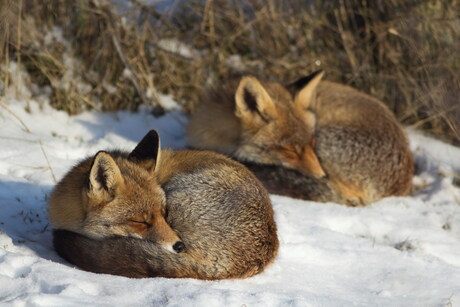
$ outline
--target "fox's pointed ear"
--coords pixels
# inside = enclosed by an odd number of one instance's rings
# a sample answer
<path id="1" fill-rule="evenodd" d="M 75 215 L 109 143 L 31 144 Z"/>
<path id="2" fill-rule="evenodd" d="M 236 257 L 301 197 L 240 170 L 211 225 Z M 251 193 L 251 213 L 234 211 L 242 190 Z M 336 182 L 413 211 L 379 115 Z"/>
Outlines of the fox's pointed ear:
<path id="1" fill-rule="evenodd" d="M 121 172 L 118 166 L 112 157 L 106 152 L 101 151 L 96 154 L 92 164 L 89 176 L 89 196 L 93 204 L 102 204 L 111 199 L 116 192 L 116 190 L 124 184 L 124 180 L 121 174 Z"/>
<path id="2" fill-rule="evenodd" d="M 256 78 L 249 76 L 247 76 L 242 78 L 235 94 L 236 109 L 235 113 L 243 122 L 252 123 L 257 123 L 262 124 L 267 123 L 276 117 L 276 108 L 273 101 L 261 83 Z"/>
<path id="3" fill-rule="evenodd" d="M 149 171 L 153 171 L 158 163 L 160 156 L 160 141 L 159 134 L 154 130 L 150 130 L 143 138 L 129 155 L 128 160 L 132 161 L 141 165 Z"/>
<path id="4" fill-rule="evenodd" d="M 317 87 L 324 75 L 324 70 L 319 70 L 315 72 L 294 82 L 287 86 L 289 90 L 294 96 L 295 104 L 303 109 L 307 109 L 315 98 L 316 92 Z"/>

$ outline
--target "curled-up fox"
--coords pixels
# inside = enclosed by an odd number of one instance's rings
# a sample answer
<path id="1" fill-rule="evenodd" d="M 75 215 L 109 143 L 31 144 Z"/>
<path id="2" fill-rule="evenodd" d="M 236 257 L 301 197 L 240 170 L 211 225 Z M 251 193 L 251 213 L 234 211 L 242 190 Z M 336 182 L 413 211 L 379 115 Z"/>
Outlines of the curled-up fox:
<path id="1" fill-rule="evenodd" d="M 231 156 L 247 165 L 272 193 L 325 202 L 331 201 L 353 206 L 362 206 L 376 201 L 383 197 L 394 195 L 406 195 L 410 193 L 413 173 L 413 160 L 405 134 L 392 112 L 379 100 L 350 87 L 327 81 L 322 81 L 323 72 L 319 71 L 286 86 L 273 82 L 263 82 L 252 76 L 247 76 L 207 90 L 203 96 L 201 102 L 191 116 L 187 132 L 189 144 L 192 148 L 213 150 Z"/>
<path id="2" fill-rule="evenodd" d="M 273 210 L 267 191 L 254 175 L 242 165 L 222 155 L 207 151 L 180 150 L 176 151 L 160 149 L 158 134 L 152 129 L 130 154 L 117 151 L 101 152 L 75 166 L 58 184 L 51 195 L 48 208 L 50 220 L 55 229 L 53 241 L 56 252 L 70 262 L 87 271 L 133 277 L 148 277 L 195 278 L 208 280 L 249 277 L 262 271 L 276 256 L 279 246 Z"/>

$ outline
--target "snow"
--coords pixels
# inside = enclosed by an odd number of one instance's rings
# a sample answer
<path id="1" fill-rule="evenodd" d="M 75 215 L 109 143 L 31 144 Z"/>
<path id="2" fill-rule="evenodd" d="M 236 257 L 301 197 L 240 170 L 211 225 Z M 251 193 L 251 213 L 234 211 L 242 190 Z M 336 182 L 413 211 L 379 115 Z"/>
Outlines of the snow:
<path id="1" fill-rule="evenodd" d="M 199 50 L 194 49 L 190 46 L 178 40 L 174 39 L 160 39 L 157 44 L 159 48 L 160 48 L 168 52 L 170 52 L 181 56 L 185 58 L 189 58 L 190 59 L 200 54 Z"/>
<path id="2" fill-rule="evenodd" d="M 63 112 L 52 109 L 48 104 L 4 97 L 0 102 L 0 302 L 6 305 L 23 306 L 141 305 L 212 306 L 455 306 L 460 304 L 460 189 L 452 184 L 453 179 L 460 171 L 460 149 L 425 136 L 416 131 L 407 130 L 418 167 L 414 183 L 420 188 L 410 197 L 390 197 L 364 208 L 352 208 L 330 203 L 317 203 L 272 195 L 280 241 L 280 250 L 275 262 L 261 274 L 244 280 L 204 281 L 188 279 L 169 279 L 161 278 L 135 279 L 84 272 L 65 262 L 52 250 L 51 231 L 46 212 L 46 200 L 55 183 L 79 160 L 102 149 L 115 148 L 130 150 L 149 129 L 158 129 L 163 147 L 184 148 L 186 144 L 184 130 L 187 122 L 186 117 L 176 110 L 171 111 L 161 118 L 155 118 L 146 107 L 135 113 L 124 111 L 109 113 L 88 112 L 72 117 Z"/>

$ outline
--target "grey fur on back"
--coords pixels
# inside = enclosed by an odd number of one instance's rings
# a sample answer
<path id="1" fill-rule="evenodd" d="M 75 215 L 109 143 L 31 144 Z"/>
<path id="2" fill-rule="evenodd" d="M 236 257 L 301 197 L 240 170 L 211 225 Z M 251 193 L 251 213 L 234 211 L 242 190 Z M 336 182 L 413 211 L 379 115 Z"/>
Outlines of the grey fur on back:
<path id="1" fill-rule="evenodd" d="M 270 202 L 263 186 L 247 171 L 238 170 L 228 165 L 222 165 L 220 169 L 212 168 L 202 168 L 186 174 L 175 176 L 163 187 L 167 195 L 168 211 L 167 221 L 177 232 L 187 246 L 191 246 L 189 252 L 200 258 L 206 259 L 214 266 L 216 271 L 224 269 L 230 271 L 242 269 L 249 266 L 258 266 L 266 262 L 276 247 L 272 244 L 276 230 L 270 221 L 273 217 Z M 219 258 L 219 263 L 213 260 Z"/>
<path id="2" fill-rule="evenodd" d="M 406 137 L 401 126 L 391 111 L 380 101 L 364 93 L 358 91 L 350 87 L 327 81 L 323 81 L 318 85 L 316 102 L 311 106 L 317 117 L 317 123 L 316 136 L 317 140 L 316 151 L 324 168 L 332 178 L 337 177 L 341 180 L 363 188 L 369 193 L 367 203 L 392 195 L 406 195 L 410 193 L 413 173 L 413 160 Z"/>

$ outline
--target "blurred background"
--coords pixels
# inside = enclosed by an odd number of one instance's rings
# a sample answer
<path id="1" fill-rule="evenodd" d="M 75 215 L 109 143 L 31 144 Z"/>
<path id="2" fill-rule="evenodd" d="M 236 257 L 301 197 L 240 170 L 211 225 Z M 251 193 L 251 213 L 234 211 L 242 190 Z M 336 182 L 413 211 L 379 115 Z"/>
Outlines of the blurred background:
<path id="1" fill-rule="evenodd" d="M 230 75 L 245 73 L 255 74 L 265 79 L 288 83 L 319 69 L 326 70 L 326 79 L 350 85 L 384 101 L 404 125 L 415 127 L 450 143 L 460 146 L 460 0 L 348 0 L 328 1 L 302 0 L 193 0 L 189 1 L 103 0 L 0 0 L 0 97 L 18 97 L 24 94 L 37 103 L 47 100 L 56 108 L 74 114 L 90 109 L 103 110 L 136 109 L 141 105 L 151 106 L 154 114 L 160 116 L 167 108 L 161 94 L 170 94 L 185 112 L 190 112 L 198 101 L 201 88 L 222 82 Z"/>

